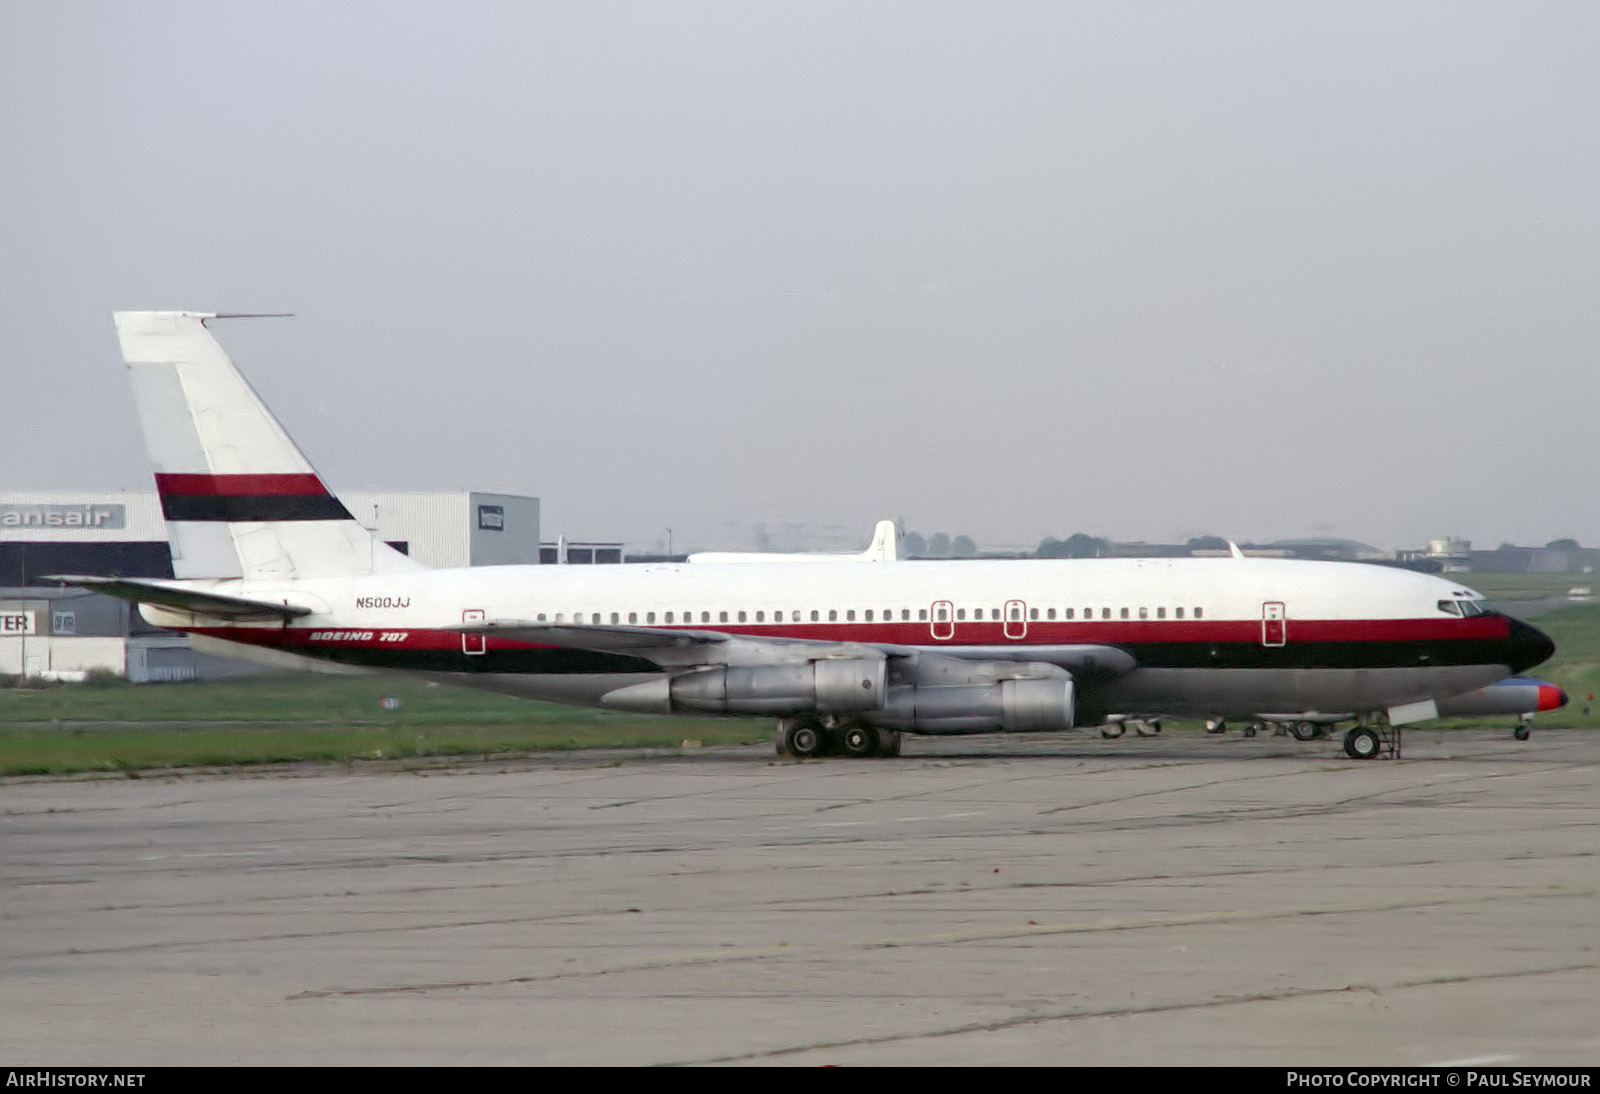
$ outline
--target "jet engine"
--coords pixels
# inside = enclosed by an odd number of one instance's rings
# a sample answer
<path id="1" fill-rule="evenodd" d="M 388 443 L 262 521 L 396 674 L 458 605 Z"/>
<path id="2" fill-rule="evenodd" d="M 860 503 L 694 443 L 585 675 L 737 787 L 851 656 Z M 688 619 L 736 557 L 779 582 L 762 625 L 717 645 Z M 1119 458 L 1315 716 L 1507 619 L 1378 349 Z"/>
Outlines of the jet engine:
<path id="1" fill-rule="evenodd" d="M 669 678 L 665 677 L 611 692 L 601 699 L 609 707 L 656 712 L 696 711 L 718 714 L 778 715 L 802 713 L 850 713 L 874 711 L 883 706 L 888 689 L 886 663 L 881 659 L 829 659 L 793 664 L 747 667 L 719 667 Z"/>
<path id="2" fill-rule="evenodd" d="M 890 690 L 885 709 L 871 713 L 870 720 L 880 726 L 932 734 L 961 734 L 1000 731 L 1051 731 L 1071 728 L 1074 723 L 1075 692 L 1072 679 L 1063 674 L 1044 678 L 1003 680 L 984 685 L 896 687 Z"/>

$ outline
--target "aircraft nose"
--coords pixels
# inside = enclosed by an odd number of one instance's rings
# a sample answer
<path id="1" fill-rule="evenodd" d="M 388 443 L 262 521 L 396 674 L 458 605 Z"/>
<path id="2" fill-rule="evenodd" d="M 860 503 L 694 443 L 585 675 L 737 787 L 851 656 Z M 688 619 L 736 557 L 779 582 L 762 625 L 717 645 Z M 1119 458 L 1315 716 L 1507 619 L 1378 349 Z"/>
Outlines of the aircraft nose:
<path id="1" fill-rule="evenodd" d="M 1509 618 L 1510 627 L 1508 637 L 1508 660 L 1513 673 L 1520 673 L 1549 659 L 1555 653 L 1555 645 L 1552 639 L 1540 629 L 1515 618 Z"/>

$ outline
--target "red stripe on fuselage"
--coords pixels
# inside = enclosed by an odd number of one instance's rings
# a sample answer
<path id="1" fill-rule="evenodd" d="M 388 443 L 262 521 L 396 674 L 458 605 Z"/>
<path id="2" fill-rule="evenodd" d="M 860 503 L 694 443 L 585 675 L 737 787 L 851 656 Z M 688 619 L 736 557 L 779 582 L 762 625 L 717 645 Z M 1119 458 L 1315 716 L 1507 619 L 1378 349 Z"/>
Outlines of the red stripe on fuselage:
<path id="1" fill-rule="evenodd" d="M 155 477 L 159 493 L 166 495 L 195 496 L 327 496 L 328 492 L 316 474 L 309 473 L 257 474 L 225 474 L 157 473 Z"/>
<path id="2" fill-rule="evenodd" d="M 1204 644 L 1209 643 L 1261 644 L 1260 620 L 1146 621 L 1031 621 L 1025 639 L 1006 638 L 1002 621 L 957 622 L 954 640 L 932 640 L 928 622 L 733 624 L 676 624 L 657 627 L 660 631 L 707 630 L 756 638 L 791 638 L 831 642 L 855 642 L 928 647 L 1066 645 Z M 1290 621 L 1289 646 L 1310 643 L 1416 642 L 1421 641 L 1506 638 L 1510 630 L 1506 617 L 1487 615 L 1468 619 L 1306 620 Z M 324 647 L 330 645 L 354 645 L 399 649 L 446 649 L 461 646 L 462 632 L 419 627 L 353 625 L 337 627 L 222 627 L 184 628 L 223 639 L 283 647 Z M 488 636 L 487 649 L 560 648 L 559 644 L 548 644 Z M 590 624 L 559 624 L 578 629 Z"/>

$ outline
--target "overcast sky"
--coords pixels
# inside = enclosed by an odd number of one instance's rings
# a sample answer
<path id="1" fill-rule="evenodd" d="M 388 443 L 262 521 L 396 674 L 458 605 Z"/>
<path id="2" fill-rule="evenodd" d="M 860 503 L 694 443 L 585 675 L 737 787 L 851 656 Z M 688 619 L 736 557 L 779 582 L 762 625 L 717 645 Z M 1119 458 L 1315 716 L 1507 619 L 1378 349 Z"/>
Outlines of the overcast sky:
<path id="1" fill-rule="evenodd" d="M 868 531 L 881 515 L 995 546 L 1081 531 L 1123 539 L 1338 534 L 1396 547 L 1451 533 L 1485 546 L 1569 536 L 1600 544 L 1600 62 L 1600 4 L 1573 3 L 603 3 L 0 3 L 0 488 L 148 488 L 149 476 L 109 315 L 116 307 L 296 312 L 296 319 L 216 324 L 219 337 L 334 489 L 477 489 L 540 495 L 548 535 L 734 545 L 751 524 L 798 522 Z"/>

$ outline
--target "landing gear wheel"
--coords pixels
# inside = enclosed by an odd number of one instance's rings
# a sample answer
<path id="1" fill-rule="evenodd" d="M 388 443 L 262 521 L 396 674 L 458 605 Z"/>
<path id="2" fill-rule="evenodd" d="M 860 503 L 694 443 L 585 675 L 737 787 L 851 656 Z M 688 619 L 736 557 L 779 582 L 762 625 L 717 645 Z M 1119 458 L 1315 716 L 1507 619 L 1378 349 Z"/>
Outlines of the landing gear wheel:
<path id="1" fill-rule="evenodd" d="M 1227 733 L 1228 726 L 1225 719 L 1220 718 L 1208 720 L 1205 725 L 1205 733 L 1213 735 L 1218 735 Z"/>
<path id="2" fill-rule="evenodd" d="M 886 757 L 897 757 L 901 755 L 902 743 L 902 732 L 897 730 L 883 730 L 878 730 L 880 742 L 879 755 Z"/>
<path id="3" fill-rule="evenodd" d="M 825 754 L 829 743 L 826 731 L 820 724 L 806 719 L 786 724 L 780 731 L 782 744 L 781 751 L 797 759 L 813 758 Z"/>
<path id="4" fill-rule="evenodd" d="M 1298 721 L 1289 724 L 1290 732 L 1295 739 L 1302 741 L 1311 741 L 1317 739 L 1321 734 L 1320 727 L 1315 723 L 1307 721 Z"/>
<path id="5" fill-rule="evenodd" d="M 881 755 L 883 750 L 879 731 L 874 727 L 867 725 L 848 725 L 840 732 L 840 751 L 846 756 L 854 758 L 866 758 Z"/>
<path id="6" fill-rule="evenodd" d="M 1382 746 L 1377 732 L 1368 727 L 1356 727 L 1347 732 L 1344 742 L 1344 750 L 1349 757 L 1356 759 L 1374 759 L 1379 753 Z"/>
<path id="7" fill-rule="evenodd" d="M 1514 738 L 1520 741 L 1525 741 L 1529 739 L 1531 734 L 1531 727 L 1525 724 L 1520 724 L 1514 728 Z"/>
<path id="8" fill-rule="evenodd" d="M 1263 723 L 1257 722 L 1251 722 L 1242 730 L 1242 737 L 1252 738 L 1256 736 Z"/>
<path id="9" fill-rule="evenodd" d="M 1119 722 L 1108 723 L 1100 727 L 1100 732 L 1102 737 L 1108 739 L 1119 738 L 1124 734 L 1125 728 L 1123 724 Z"/>

